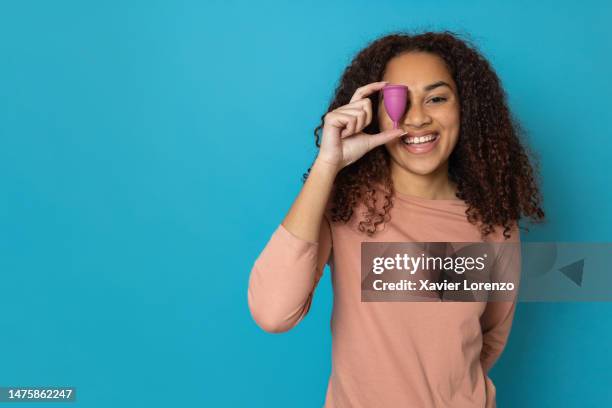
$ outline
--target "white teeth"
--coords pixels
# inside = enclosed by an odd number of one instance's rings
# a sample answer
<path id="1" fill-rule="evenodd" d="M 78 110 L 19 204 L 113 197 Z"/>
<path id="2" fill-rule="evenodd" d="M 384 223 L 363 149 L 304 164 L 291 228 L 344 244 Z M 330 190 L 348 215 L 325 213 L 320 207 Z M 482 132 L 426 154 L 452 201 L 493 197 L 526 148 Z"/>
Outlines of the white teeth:
<path id="1" fill-rule="evenodd" d="M 436 133 L 432 133 L 424 136 L 416 137 L 409 137 L 405 136 L 402 140 L 405 144 L 418 144 L 428 142 L 435 139 L 438 135 Z"/>

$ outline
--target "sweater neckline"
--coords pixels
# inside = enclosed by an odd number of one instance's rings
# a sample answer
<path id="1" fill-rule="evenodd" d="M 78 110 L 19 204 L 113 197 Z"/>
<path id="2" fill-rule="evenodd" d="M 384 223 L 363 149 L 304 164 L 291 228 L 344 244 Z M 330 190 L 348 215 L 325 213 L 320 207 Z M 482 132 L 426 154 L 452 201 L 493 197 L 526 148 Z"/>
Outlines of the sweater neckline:
<path id="1" fill-rule="evenodd" d="M 433 199 L 425 198 L 414 196 L 399 192 L 395 189 L 394 194 L 398 199 L 405 201 L 414 202 L 423 204 L 436 205 L 456 205 L 465 206 L 466 204 L 463 200 L 458 198 L 448 199 Z"/>

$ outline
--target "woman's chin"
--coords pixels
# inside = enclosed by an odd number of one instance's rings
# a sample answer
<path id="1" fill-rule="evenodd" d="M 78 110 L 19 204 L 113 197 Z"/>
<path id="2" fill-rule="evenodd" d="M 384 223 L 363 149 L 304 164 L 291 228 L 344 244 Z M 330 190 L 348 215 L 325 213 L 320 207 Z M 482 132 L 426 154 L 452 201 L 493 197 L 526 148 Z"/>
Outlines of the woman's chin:
<path id="1" fill-rule="evenodd" d="M 414 174 L 425 176 L 430 175 L 436 173 L 436 172 L 440 166 L 439 165 L 423 166 L 418 166 L 411 165 L 407 166 L 404 166 L 405 169 Z"/>
<path id="2" fill-rule="evenodd" d="M 400 154 L 395 161 L 398 165 L 411 173 L 425 176 L 436 172 L 443 165 L 443 161 L 436 155 L 427 157 L 426 156 L 410 157 L 406 157 L 406 154 Z"/>
<path id="3" fill-rule="evenodd" d="M 402 167 L 411 173 L 423 176 L 425 176 L 436 173 L 444 164 L 438 157 L 429 157 L 431 158 L 419 157 L 418 159 L 412 158 L 406 158 L 404 156 L 400 162 Z"/>

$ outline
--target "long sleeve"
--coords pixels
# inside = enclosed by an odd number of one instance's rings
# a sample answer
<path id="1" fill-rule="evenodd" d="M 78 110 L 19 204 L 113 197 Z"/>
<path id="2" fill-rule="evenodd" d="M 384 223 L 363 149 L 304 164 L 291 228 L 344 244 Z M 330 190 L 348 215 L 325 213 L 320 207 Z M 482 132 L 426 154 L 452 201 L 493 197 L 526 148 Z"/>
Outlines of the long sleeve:
<path id="1" fill-rule="evenodd" d="M 496 301 L 488 302 L 486 307 L 480 319 L 483 338 L 483 346 L 481 352 L 480 358 L 484 371 L 488 373 L 502 353 L 506 345 L 512 325 L 517 303 L 516 297 L 513 301 Z M 511 237 L 498 246 L 500 251 L 497 262 L 497 276 L 496 281 L 501 282 L 511 282 L 515 284 L 516 291 L 514 296 L 518 296 L 518 289 L 520 282 L 521 264 L 520 241 L 520 236 L 517 224 L 516 223 L 511 233 Z"/>
<path id="2" fill-rule="evenodd" d="M 511 329 L 516 306 L 516 302 L 489 302 L 481 319 L 481 323 L 483 330 L 483 345 L 480 358 L 484 371 L 488 373 L 503 352 Z"/>
<path id="3" fill-rule="evenodd" d="M 300 238 L 291 233 L 281 223 L 277 228 L 254 263 L 250 274 L 248 290 L 248 303 L 251 314 L 256 323 L 265 331 L 273 333 L 281 333 L 289 330 L 299 323 L 309 311 L 313 297 L 315 289 L 323 273 L 324 267 L 329 259 L 331 251 L 331 238 L 329 225 L 327 220 L 324 216 L 321 226 L 319 242 L 311 242 Z"/>

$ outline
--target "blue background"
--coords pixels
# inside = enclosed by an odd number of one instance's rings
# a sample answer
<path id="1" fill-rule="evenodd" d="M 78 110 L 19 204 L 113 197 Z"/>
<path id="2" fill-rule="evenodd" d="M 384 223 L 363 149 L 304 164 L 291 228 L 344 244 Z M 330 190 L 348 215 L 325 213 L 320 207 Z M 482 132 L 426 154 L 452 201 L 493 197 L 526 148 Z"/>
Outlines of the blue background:
<path id="1" fill-rule="evenodd" d="M 539 155 L 548 223 L 523 236 L 524 241 L 611 241 L 610 181 L 612 150 L 610 123 L 612 10 L 609 2 L 560 3 L 516 1 L 509 5 L 474 2 L 327 1 L 307 6 L 277 2 L 197 1 L 18 1 L 0 5 L 0 251 L 2 329 L 0 333 L 0 386 L 77 386 L 78 407 L 139 406 L 322 407 L 330 368 L 330 317 L 332 296 L 328 270 L 320 283 L 310 315 L 293 330 L 281 335 L 264 333 L 251 319 L 246 300 L 248 277 L 253 262 L 301 187 L 301 176 L 315 155 L 312 132 L 324 111 L 341 72 L 354 54 L 371 40 L 397 29 L 449 29 L 470 35 L 498 71 L 514 111 L 530 133 L 529 144 Z M 498 389 L 499 407 L 603 406 L 612 404 L 610 303 L 521 304 L 518 308 L 508 347 L 491 374 Z"/>

